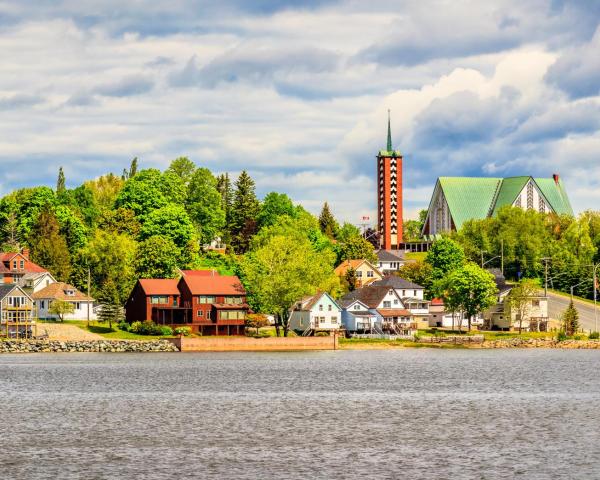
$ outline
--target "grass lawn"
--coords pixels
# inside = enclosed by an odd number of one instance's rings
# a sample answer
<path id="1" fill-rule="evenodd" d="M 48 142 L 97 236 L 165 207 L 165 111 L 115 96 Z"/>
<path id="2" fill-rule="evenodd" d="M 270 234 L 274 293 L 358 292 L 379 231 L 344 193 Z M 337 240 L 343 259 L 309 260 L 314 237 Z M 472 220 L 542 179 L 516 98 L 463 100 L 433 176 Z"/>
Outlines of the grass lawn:
<path id="1" fill-rule="evenodd" d="M 82 329 L 102 336 L 108 339 L 143 340 L 153 340 L 163 338 L 165 338 L 165 336 L 140 335 L 133 333 L 120 330 L 114 324 L 112 329 L 108 327 L 108 323 L 90 322 L 89 328 L 86 321 L 68 321 L 64 323 L 75 325 Z"/>
<path id="2" fill-rule="evenodd" d="M 409 252 L 405 253 L 405 258 L 413 260 L 422 261 L 424 260 L 427 254 L 426 252 Z"/>

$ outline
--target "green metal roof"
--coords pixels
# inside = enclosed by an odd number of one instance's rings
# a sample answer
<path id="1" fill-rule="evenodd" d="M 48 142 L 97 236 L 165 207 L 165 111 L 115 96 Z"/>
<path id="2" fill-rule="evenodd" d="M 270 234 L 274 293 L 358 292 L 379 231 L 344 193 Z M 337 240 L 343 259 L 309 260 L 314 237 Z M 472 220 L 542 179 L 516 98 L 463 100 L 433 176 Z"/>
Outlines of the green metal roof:
<path id="1" fill-rule="evenodd" d="M 527 176 L 520 176 L 518 177 L 511 177 L 503 179 L 497 196 L 493 206 L 494 207 L 493 214 L 494 216 L 500 208 L 506 205 L 512 205 L 519 194 L 525 186 L 531 177 Z"/>
<path id="2" fill-rule="evenodd" d="M 451 215 L 457 230 L 461 228 L 462 224 L 469 219 L 482 219 L 487 217 L 491 209 L 492 203 L 496 195 L 496 192 L 502 182 L 502 178 L 472 177 L 439 177 L 439 181 L 450 210 Z"/>
<path id="3" fill-rule="evenodd" d="M 574 215 L 574 213 L 568 197 L 563 183 L 560 178 L 557 184 L 553 178 L 535 178 L 534 180 L 538 187 L 554 211 L 558 214 Z"/>
<path id="4" fill-rule="evenodd" d="M 438 181 L 448 205 L 456 230 L 460 229 L 465 221 L 472 219 L 483 219 L 491 215 L 495 215 L 501 207 L 513 204 L 517 196 L 531 179 L 535 182 L 551 209 L 558 214 L 574 215 L 562 180 L 555 182 L 553 178 L 534 178 L 527 176 L 505 178 L 473 177 L 440 177 Z"/>

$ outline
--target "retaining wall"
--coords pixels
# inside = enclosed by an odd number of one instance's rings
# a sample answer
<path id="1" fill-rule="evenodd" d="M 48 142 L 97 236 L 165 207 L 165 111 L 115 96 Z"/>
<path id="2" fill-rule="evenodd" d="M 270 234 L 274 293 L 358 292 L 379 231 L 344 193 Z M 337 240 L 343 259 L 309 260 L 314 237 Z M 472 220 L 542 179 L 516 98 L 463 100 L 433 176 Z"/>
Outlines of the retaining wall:
<path id="1" fill-rule="evenodd" d="M 179 350 L 184 351 L 283 351 L 306 350 L 334 350 L 338 348 L 338 336 L 316 337 L 269 337 L 263 338 L 241 337 L 207 337 L 190 338 L 186 337 L 169 339 Z"/>

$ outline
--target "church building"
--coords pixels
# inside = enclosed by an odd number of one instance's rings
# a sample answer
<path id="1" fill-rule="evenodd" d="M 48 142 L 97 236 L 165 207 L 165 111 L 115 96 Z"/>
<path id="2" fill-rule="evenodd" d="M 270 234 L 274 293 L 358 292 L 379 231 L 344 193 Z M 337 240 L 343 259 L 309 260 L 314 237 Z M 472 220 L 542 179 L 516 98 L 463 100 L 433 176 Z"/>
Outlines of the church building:
<path id="1" fill-rule="evenodd" d="M 377 179 L 378 231 L 380 235 L 380 246 L 382 250 L 398 249 L 403 240 L 403 214 L 402 165 L 403 159 L 399 150 L 393 150 L 391 136 L 390 119 L 388 110 L 387 150 L 380 150 L 377 156 Z"/>
<path id="2" fill-rule="evenodd" d="M 528 176 L 501 178 L 473 177 L 439 177 L 435 186 L 422 232 L 424 236 L 436 235 L 444 232 L 460 230 L 464 222 L 471 219 L 482 219 L 496 215 L 500 208 L 507 205 L 534 210 L 543 213 L 552 213 L 573 215 L 573 211 L 563 183 L 558 174 L 554 174 L 551 178 L 535 178 Z"/>

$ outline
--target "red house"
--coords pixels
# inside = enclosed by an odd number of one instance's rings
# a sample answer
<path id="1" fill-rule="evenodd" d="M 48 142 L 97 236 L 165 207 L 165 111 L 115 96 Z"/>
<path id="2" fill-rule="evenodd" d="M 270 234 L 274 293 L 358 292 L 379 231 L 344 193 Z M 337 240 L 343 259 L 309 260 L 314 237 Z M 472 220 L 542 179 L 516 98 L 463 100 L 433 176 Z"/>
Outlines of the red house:
<path id="1" fill-rule="evenodd" d="M 139 279 L 125 305 L 127 322 L 149 321 L 174 327 L 187 326 L 191 327 L 193 333 L 204 335 L 243 335 L 245 331 L 245 317 L 249 308 L 246 302 L 246 292 L 237 276 L 221 276 L 213 271 L 183 271 L 180 279 Z"/>

